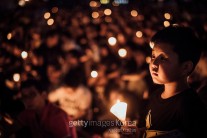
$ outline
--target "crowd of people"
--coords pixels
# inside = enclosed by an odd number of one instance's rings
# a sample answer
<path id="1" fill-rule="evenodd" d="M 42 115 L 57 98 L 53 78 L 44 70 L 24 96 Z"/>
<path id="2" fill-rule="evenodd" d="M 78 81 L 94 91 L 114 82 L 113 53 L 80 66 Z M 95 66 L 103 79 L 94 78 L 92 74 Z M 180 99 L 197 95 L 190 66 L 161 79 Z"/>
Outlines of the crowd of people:
<path id="1" fill-rule="evenodd" d="M 36 109 L 33 116 L 29 116 L 35 118 L 40 115 L 36 121 L 41 121 L 46 124 L 52 120 L 58 124 L 58 117 L 68 115 L 68 121 L 75 120 L 91 120 L 96 121 L 117 120 L 110 112 L 110 107 L 119 100 L 128 103 L 127 115 L 127 119 L 135 121 L 141 125 L 147 113 L 148 100 L 154 90 L 161 86 L 153 84 L 148 65 L 151 58 L 151 53 L 150 40 L 156 31 L 174 24 L 192 27 L 198 34 L 203 44 L 201 58 L 194 72 L 190 75 L 189 80 L 190 85 L 198 92 L 200 97 L 206 105 L 206 97 L 207 59 L 205 46 L 207 41 L 207 19 L 205 5 L 190 1 L 175 3 L 177 2 L 154 1 L 150 4 L 143 2 L 131 5 L 116 5 L 114 4 L 102 5 L 98 1 L 94 1 L 83 7 L 79 5 L 69 8 L 62 6 L 50 6 L 31 8 L 26 5 L 17 9 L 14 14 L 1 20 L 0 27 L 0 112 L 2 124 L 15 123 L 10 120 L 17 120 L 21 124 L 25 124 L 29 123 L 25 117 L 25 113 L 31 115 L 24 110 L 27 109 Z M 66 136 L 81 137 L 119 137 L 118 133 L 109 134 L 106 127 L 89 126 L 91 127 L 75 126 L 64 130 L 59 130 L 55 124 L 51 123 L 47 126 L 42 125 L 39 129 L 36 125 L 37 130 L 49 128 L 63 132 L 58 134 L 54 134 L 54 137 Z M 14 133 L 6 131 L 4 125 L 0 126 L 0 136 L 12 135 L 18 137 L 41 135 L 36 133 L 31 132 L 26 128 L 19 129 Z M 24 86 L 32 93 L 23 92 Z M 51 120 L 40 120 L 47 115 Z M 47 135 L 43 132 L 45 136 L 52 137 L 50 133 Z M 47 112 L 42 113 L 43 107 Z M 55 104 L 54 108 L 50 103 Z M 46 101 L 47 104 L 42 104 Z"/>

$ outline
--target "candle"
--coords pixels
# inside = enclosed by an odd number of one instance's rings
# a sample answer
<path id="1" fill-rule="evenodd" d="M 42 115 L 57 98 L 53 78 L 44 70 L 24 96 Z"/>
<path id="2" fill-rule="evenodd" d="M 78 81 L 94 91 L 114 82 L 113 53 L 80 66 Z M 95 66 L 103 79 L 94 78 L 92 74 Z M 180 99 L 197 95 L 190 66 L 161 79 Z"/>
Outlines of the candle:
<path id="1" fill-rule="evenodd" d="M 127 105 L 128 104 L 124 102 L 120 102 L 118 99 L 117 102 L 117 103 L 112 106 L 110 110 L 110 112 L 114 114 L 119 120 L 124 121 L 125 121 L 126 117 Z"/>

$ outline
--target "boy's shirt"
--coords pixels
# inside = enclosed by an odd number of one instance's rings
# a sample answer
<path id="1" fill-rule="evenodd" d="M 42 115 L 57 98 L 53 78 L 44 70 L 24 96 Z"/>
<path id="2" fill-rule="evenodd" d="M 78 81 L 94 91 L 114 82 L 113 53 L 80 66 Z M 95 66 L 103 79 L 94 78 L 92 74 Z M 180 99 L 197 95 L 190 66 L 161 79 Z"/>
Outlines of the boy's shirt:
<path id="1" fill-rule="evenodd" d="M 161 93 L 164 91 L 160 89 L 160 90 L 156 92 L 152 95 L 149 107 L 148 115 L 146 117 L 146 126 L 148 130 L 153 130 L 164 131 L 168 132 L 173 130 L 177 130 L 182 133 L 188 137 L 197 137 L 201 136 L 202 137 L 207 134 L 205 134 L 205 130 L 207 130 L 207 111 L 194 90 L 190 89 L 188 89 L 176 95 L 166 99 L 161 99 Z"/>

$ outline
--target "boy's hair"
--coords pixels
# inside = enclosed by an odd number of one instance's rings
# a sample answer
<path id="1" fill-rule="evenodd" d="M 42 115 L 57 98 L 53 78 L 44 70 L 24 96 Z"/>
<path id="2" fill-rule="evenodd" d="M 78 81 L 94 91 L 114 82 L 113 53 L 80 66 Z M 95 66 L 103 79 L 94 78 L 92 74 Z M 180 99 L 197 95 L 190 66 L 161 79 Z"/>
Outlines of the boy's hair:
<path id="1" fill-rule="evenodd" d="M 175 25 L 177 26 L 172 26 L 162 29 L 164 30 L 159 31 L 152 37 L 151 41 L 155 44 L 164 43 L 168 44 L 173 47 L 174 52 L 176 52 L 177 53 L 179 58 L 179 62 L 182 63 L 186 61 L 192 61 L 193 65 L 193 68 L 190 74 L 194 69 L 199 60 L 201 53 L 201 42 L 195 33 L 192 29 L 188 27 L 181 26 Z"/>
<path id="2" fill-rule="evenodd" d="M 21 82 L 20 90 L 31 87 L 35 87 L 33 88 L 37 89 L 38 93 L 42 94 L 41 93 L 43 92 L 43 88 L 41 83 L 38 81 L 34 79 L 28 79 L 28 80 Z"/>

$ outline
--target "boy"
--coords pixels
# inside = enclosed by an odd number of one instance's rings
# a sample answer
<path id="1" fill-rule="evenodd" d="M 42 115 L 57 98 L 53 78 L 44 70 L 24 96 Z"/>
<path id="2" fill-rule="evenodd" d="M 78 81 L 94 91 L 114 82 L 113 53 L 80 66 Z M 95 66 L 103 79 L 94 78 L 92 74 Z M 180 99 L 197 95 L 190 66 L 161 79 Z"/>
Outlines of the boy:
<path id="1" fill-rule="evenodd" d="M 164 85 L 164 88 L 159 90 L 152 95 L 151 100 L 149 106 L 149 110 L 148 114 L 146 118 L 146 132 L 144 137 L 182 137 L 203 138 L 207 136 L 205 130 L 207 130 L 207 117 L 206 110 L 203 104 L 202 104 L 195 91 L 189 87 L 187 82 L 187 78 L 191 73 L 194 69 L 200 57 L 201 52 L 199 48 L 200 44 L 199 40 L 195 34 L 191 29 L 187 27 L 176 26 L 172 26 L 162 30 L 158 32 L 153 36 L 151 41 L 155 45 L 152 49 L 152 55 L 150 64 L 149 68 L 154 83 Z"/>

